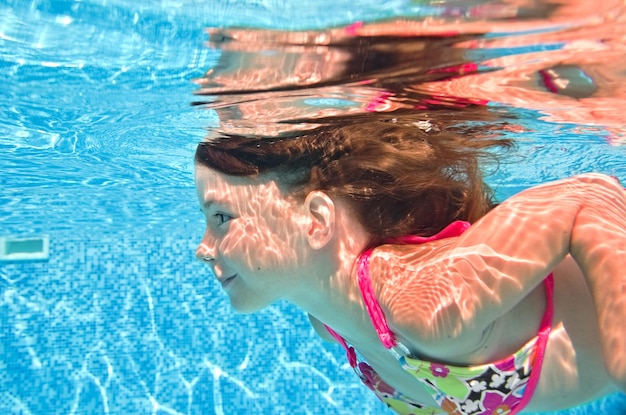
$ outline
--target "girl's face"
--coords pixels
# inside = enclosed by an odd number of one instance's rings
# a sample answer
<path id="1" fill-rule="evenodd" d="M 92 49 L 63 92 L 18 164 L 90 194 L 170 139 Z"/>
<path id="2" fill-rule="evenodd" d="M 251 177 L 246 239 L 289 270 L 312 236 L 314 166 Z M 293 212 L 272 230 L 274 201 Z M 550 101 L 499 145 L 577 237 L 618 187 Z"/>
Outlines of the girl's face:
<path id="1" fill-rule="evenodd" d="M 301 212 L 299 203 L 285 196 L 274 181 L 268 179 L 232 177 L 220 173 L 196 163 L 195 179 L 198 198 L 207 223 L 203 238 L 196 251 L 197 259 L 210 264 L 216 278 L 228 295 L 234 309 L 243 313 L 255 312 L 299 289 L 298 277 L 307 271 L 301 268 L 301 260 L 306 257 L 306 218 Z"/>

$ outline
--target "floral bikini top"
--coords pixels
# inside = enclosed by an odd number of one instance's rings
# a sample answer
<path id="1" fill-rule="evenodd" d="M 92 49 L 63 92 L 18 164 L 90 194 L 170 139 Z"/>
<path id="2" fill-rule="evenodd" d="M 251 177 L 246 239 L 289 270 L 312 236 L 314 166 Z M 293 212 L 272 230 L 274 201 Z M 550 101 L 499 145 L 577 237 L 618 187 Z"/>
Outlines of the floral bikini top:
<path id="1" fill-rule="evenodd" d="M 363 361 L 359 362 L 355 351 L 340 335 L 327 326 L 327 330 L 346 349 L 349 362 L 364 383 L 389 407 L 401 415 L 437 415 L 452 414 L 456 415 L 517 414 L 529 403 L 537 383 L 551 327 L 553 312 L 553 277 L 551 273 L 544 281 L 547 303 L 537 336 L 512 355 L 493 363 L 471 366 L 455 366 L 428 362 L 411 355 L 408 349 L 397 341 L 387 325 L 385 317 L 375 297 L 371 284 L 369 273 L 369 258 L 372 250 L 368 250 L 359 258 L 357 272 L 360 289 L 373 324 L 383 345 L 396 357 L 402 368 L 422 383 L 426 390 L 438 404 L 439 408 L 428 407 L 401 394 L 385 383 L 369 365 Z M 469 228 L 469 223 L 458 221 L 451 224 L 439 233 L 431 237 L 408 236 L 390 241 L 394 243 L 417 244 L 459 235 Z"/>

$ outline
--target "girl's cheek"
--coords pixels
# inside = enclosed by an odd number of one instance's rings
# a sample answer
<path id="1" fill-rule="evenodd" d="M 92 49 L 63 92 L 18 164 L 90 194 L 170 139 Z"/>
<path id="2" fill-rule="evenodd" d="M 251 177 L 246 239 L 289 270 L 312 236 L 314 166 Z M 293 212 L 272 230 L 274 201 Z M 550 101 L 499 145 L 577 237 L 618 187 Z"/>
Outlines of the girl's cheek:
<path id="1" fill-rule="evenodd" d="M 290 221 L 285 221 L 268 223 L 263 217 L 241 217 L 231 222 L 228 229 L 222 238 L 220 246 L 221 255 L 228 257 L 230 261 L 234 261 L 256 271 L 281 268 L 293 255 L 293 232 L 289 229 Z"/>
<path id="2" fill-rule="evenodd" d="M 241 249 L 241 245 L 245 242 L 244 239 L 250 237 L 246 233 L 242 231 L 241 227 L 234 223 L 229 226 L 228 231 L 223 236 L 221 240 L 221 252 L 224 254 L 228 254 L 235 253 L 236 251 Z"/>
<path id="3" fill-rule="evenodd" d="M 268 234 L 267 230 L 262 224 L 249 220 L 239 220 L 233 222 L 222 239 L 221 244 L 221 253 L 231 259 L 246 263 L 249 267 L 254 263 L 261 262 L 265 263 L 270 259 L 267 254 L 272 252 L 272 237 Z"/>

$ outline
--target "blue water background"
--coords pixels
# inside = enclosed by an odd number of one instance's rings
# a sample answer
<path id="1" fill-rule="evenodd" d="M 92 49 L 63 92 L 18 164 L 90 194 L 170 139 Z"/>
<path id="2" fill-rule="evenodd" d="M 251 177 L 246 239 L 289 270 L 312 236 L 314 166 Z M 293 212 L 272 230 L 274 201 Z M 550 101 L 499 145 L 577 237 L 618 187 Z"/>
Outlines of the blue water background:
<path id="1" fill-rule="evenodd" d="M 193 252 L 204 227 L 194 194 L 191 159 L 195 145 L 216 116 L 189 106 L 194 85 L 190 82 L 216 63 L 220 53 L 203 47 L 205 26 L 246 25 L 271 28 L 306 29 L 407 14 L 420 15 L 438 12 L 415 2 L 331 1 L 301 2 L 257 1 L 0 1 L 0 72 L 3 80 L 0 109 L 0 236 L 50 235 L 50 259 L 45 261 L 0 261 L 0 414 L 344 414 L 377 414 L 389 412 L 357 381 L 338 346 L 325 344 L 314 335 L 302 312 L 282 302 L 254 316 L 235 316 L 206 268 L 194 261 Z M 518 111 L 528 131 L 517 135 L 525 162 L 503 166 L 490 181 L 501 198 L 538 183 L 587 171 L 599 171 L 615 175 L 626 183 L 625 148 L 608 145 L 600 128 L 540 122 L 536 111 Z M 626 397 L 619 395 L 562 414 L 626 414 Z"/>

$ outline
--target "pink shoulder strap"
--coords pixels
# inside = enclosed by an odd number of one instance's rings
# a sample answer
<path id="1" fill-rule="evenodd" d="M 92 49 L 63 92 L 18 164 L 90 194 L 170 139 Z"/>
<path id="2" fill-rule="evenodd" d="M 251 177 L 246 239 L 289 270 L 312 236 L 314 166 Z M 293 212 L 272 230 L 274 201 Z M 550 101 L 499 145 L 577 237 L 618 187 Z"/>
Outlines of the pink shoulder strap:
<path id="1" fill-rule="evenodd" d="M 388 349 L 394 348 L 397 344 L 395 337 L 387 325 L 386 319 L 373 291 L 369 274 L 369 259 L 372 249 L 363 253 L 359 259 L 357 266 L 357 276 L 360 289 L 369 314 L 381 342 Z M 553 276 L 551 272 L 544 281 L 546 297 L 546 308 L 540 324 L 532 372 L 527 385 L 527 391 L 524 395 L 521 408 L 526 406 L 537 384 L 551 329 L 554 311 L 553 298 Z M 458 221 L 451 224 L 435 235 L 430 237 L 406 236 L 391 239 L 384 241 L 390 243 L 398 243 L 417 244 L 460 235 L 471 226 L 466 222 Z M 329 327 L 325 326 L 327 330 L 346 350 L 349 362 L 352 367 L 356 367 L 356 354 L 354 348 L 350 347 L 341 336 Z"/>
<path id="2" fill-rule="evenodd" d="M 524 409 L 532 397 L 538 382 L 546 349 L 551 331 L 554 312 L 553 294 L 554 290 L 554 278 L 551 272 L 544 281 L 544 285 L 546 297 L 546 307 L 540 325 L 535 346 L 535 354 L 530 375 L 521 401 L 518 407 Z"/>
<path id="3" fill-rule="evenodd" d="M 343 337 L 333 330 L 333 329 L 326 325 L 324 325 L 326 329 L 331 335 L 334 339 L 335 338 L 346 351 L 348 360 L 352 368 L 355 368 L 357 365 L 357 358 L 356 353 L 353 347 L 349 346 L 348 345 Z"/>
<path id="4" fill-rule="evenodd" d="M 359 286 L 368 312 L 382 344 L 388 349 L 395 347 L 397 342 L 393 334 L 387 324 L 386 319 L 373 291 L 369 273 L 369 258 L 373 249 L 369 249 L 360 256 L 357 266 L 357 277 Z M 386 243 L 407 244 L 418 244 L 461 235 L 466 230 L 471 226 L 468 222 L 460 221 L 455 221 L 435 235 L 428 237 L 415 236 L 409 235 L 385 240 Z"/>
<path id="5" fill-rule="evenodd" d="M 382 344 L 389 349 L 395 347 L 397 343 L 393 334 L 387 325 L 385 317 L 372 290 L 369 274 L 369 258 L 371 254 L 371 250 L 367 250 L 361 256 L 358 261 L 357 268 L 357 274 L 359 286 L 367 308 Z M 416 236 L 410 235 L 386 239 L 384 243 L 409 244 L 417 244 L 459 235 L 471 226 L 468 222 L 459 221 L 455 221 L 434 236 L 426 237 Z M 357 364 L 357 359 L 355 350 L 346 343 L 345 339 L 331 328 L 325 324 L 326 329 L 339 343 L 346 351 L 348 360 L 353 369 Z"/>

